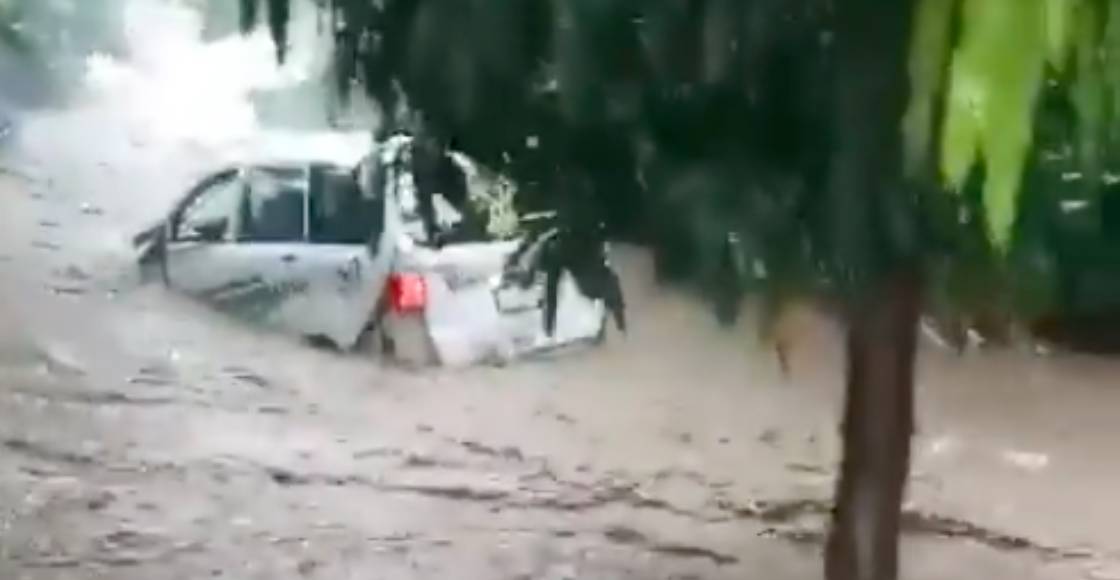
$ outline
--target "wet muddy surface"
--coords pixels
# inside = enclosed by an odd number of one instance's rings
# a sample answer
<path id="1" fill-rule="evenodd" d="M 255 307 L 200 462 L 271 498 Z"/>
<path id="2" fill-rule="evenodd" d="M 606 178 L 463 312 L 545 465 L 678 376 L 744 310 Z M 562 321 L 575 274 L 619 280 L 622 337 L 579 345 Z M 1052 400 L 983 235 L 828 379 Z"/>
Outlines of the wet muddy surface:
<path id="1" fill-rule="evenodd" d="M 27 195 L 34 182 L 5 182 L 6 208 L 30 218 L 5 234 L 4 315 L 8 322 L 0 347 L 0 505 L 4 506 L 0 569 L 11 578 L 357 578 L 377 574 L 387 578 L 816 578 L 836 457 L 837 352 L 827 325 L 808 326 L 793 355 L 793 375 L 783 379 L 772 355 L 753 342 L 749 327 L 723 333 L 690 300 L 650 286 L 641 252 L 622 249 L 636 324 L 630 336 L 613 336 L 606 347 L 500 368 L 406 371 L 361 354 L 341 355 L 254 330 L 151 286 L 137 286 L 113 253 L 83 250 L 79 228 L 57 237 L 63 227 L 45 226 L 67 202 Z M 930 349 L 923 368 L 923 410 L 907 525 L 909 578 L 1059 578 L 1108 577 L 1117 509 L 1106 491 L 1116 478 L 1106 461 L 1113 425 L 1108 411 L 1110 362 L 1008 352 L 957 359 Z M 112 231 L 108 208 L 91 230 Z M 29 232 L 59 247 L 45 251 Z"/>

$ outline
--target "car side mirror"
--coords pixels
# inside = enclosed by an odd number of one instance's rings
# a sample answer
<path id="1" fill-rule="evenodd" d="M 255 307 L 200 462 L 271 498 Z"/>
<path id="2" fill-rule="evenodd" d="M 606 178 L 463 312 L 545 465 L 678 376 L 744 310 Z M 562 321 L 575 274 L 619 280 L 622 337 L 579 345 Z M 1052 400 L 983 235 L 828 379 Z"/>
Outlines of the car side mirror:
<path id="1" fill-rule="evenodd" d="M 133 237 L 133 245 L 138 249 L 139 253 L 137 260 L 140 270 L 141 282 L 152 281 L 157 273 L 167 283 L 166 256 L 170 226 L 165 222 L 160 222 Z"/>
<path id="2" fill-rule="evenodd" d="M 222 241 L 228 228 L 228 218 L 223 217 L 207 222 L 198 224 L 191 228 L 189 238 L 192 239 L 205 242 L 218 242 Z"/>
<path id="3" fill-rule="evenodd" d="M 160 259 L 166 248 L 169 228 L 165 222 L 160 222 L 133 237 L 132 244 L 140 253 L 139 258 L 140 264 L 146 264 Z"/>

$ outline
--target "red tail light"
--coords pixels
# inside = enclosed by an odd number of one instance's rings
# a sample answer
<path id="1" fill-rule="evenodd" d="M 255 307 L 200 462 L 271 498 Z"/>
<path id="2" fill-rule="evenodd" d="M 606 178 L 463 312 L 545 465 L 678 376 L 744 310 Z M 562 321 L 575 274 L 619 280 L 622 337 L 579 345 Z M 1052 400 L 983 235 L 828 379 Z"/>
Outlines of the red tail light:
<path id="1" fill-rule="evenodd" d="M 427 298 L 427 288 L 425 279 L 422 275 L 413 273 L 397 273 L 391 275 L 388 282 L 388 287 L 390 306 L 394 312 L 401 314 L 422 312 L 426 308 Z"/>

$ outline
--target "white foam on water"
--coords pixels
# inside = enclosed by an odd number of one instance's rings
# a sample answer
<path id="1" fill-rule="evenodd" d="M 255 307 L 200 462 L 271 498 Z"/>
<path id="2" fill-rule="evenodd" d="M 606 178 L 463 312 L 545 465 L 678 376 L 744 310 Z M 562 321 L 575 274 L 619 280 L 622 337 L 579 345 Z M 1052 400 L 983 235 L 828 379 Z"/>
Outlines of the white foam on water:
<path id="1" fill-rule="evenodd" d="M 83 80 L 87 105 L 100 106 L 122 114 L 117 120 L 145 134 L 149 143 L 187 142 L 207 147 L 222 147 L 250 138 L 261 129 L 250 98 L 254 91 L 285 88 L 309 78 L 319 61 L 316 51 L 322 46 L 316 39 L 313 15 L 305 15 L 292 23 L 292 50 L 283 66 L 277 62 L 275 48 L 267 32 L 262 29 L 244 36 L 236 35 L 211 42 L 202 41 L 202 15 L 183 5 L 149 0 L 128 0 L 125 10 L 125 29 L 130 58 L 122 61 L 105 55 L 95 55 L 89 59 L 87 73 Z"/>
<path id="2" fill-rule="evenodd" d="M 329 55 L 317 25 L 316 12 L 309 2 L 296 2 L 289 33 L 291 49 L 283 66 L 277 60 L 275 48 L 266 29 L 207 42 L 202 39 L 203 15 L 185 4 L 154 0 L 123 0 L 127 58 L 99 54 L 88 57 L 84 73 L 75 80 L 74 97 L 66 108 L 39 113 L 26 119 L 20 131 L 20 151 L 35 173 L 50 181 L 52 199 L 76 207 L 98 207 L 98 219 L 68 225 L 60 234 L 73 237 L 83 245 L 99 250 L 126 251 L 131 234 L 159 217 L 201 177 L 268 141 L 273 149 L 299 139 L 274 140 L 255 114 L 252 97 L 255 91 L 287 88 L 320 73 Z"/>

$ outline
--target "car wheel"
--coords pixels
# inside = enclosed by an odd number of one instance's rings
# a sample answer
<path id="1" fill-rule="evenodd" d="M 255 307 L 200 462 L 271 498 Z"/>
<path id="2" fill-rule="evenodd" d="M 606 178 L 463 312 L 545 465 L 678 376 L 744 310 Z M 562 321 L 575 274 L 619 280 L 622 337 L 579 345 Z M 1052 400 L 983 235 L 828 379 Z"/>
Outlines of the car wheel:
<path id="1" fill-rule="evenodd" d="M 423 318 L 418 316 L 409 316 L 405 317 L 389 315 L 383 318 L 377 332 L 380 336 L 382 353 L 390 360 L 408 367 L 417 368 L 435 365 L 437 361 Z"/>
<path id="2" fill-rule="evenodd" d="M 606 343 L 608 335 L 609 320 L 608 316 L 604 315 L 598 332 L 591 341 L 591 344 L 595 346 L 600 346 Z"/>
<path id="3" fill-rule="evenodd" d="M 304 342 L 313 348 L 325 351 L 332 351 L 338 353 L 343 352 L 343 350 L 333 339 L 321 334 L 312 334 L 303 336 Z"/>
<path id="4" fill-rule="evenodd" d="M 360 353 L 371 356 L 380 356 L 384 354 L 384 340 L 379 328 L 374 327 L 372 324 L 368 324 L 361 333 L 353 348 L 354 352 Z"/>

